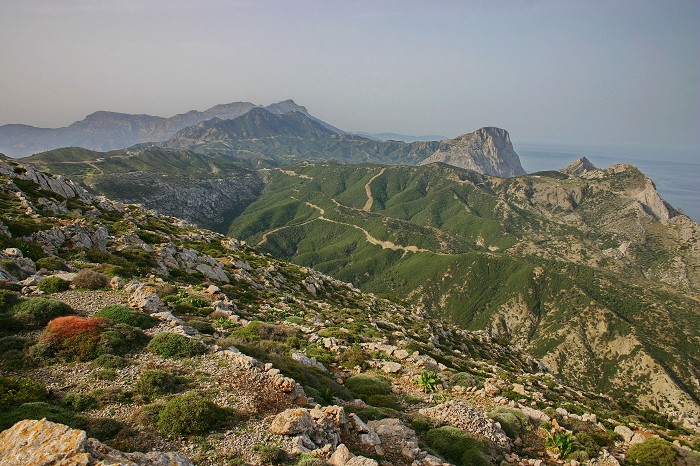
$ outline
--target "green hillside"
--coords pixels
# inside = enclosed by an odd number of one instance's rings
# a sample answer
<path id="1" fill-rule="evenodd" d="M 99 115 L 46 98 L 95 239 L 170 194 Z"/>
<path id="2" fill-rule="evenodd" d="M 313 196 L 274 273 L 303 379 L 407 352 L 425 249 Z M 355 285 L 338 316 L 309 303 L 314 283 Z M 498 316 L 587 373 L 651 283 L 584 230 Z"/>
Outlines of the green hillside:
<path id="1" fill-rule="evenodd" d="M 287 171 L 270 170 L 265 173 L 266 189 L 233 223 L 229 233 L 271 253 L 354 283 L 366 291 L 388 294 L 421 304 L 433 315 L 446 317 L 469 329 L 487 328 L 494 334 L 530 349 L 566 379 L 594 390 L 620 395 L 632 393 L 647 404 L 697 406 L 700 389 L 694 381 L 700 373 L 700 361 L 696 349 L 700 343 L 698 226 L 682 215 L 659 221 L 669 211 L 655 201 L 653 186 L 637 169 L 626 165 L 599 171 L 595 178 L 572 177 L 556 172 L 510 179 L 493 178 L 440 164 L 418 167 L 345 166 L 325 163 L 301 165 Z"/>

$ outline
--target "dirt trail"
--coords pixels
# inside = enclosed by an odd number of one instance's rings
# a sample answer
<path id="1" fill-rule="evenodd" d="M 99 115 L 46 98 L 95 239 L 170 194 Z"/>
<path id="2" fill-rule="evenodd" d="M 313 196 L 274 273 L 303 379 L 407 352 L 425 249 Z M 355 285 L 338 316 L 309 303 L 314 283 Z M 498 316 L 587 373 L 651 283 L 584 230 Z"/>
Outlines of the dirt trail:
<path id="1" fill-rule="evenodd" d="M 369 180 L 365 186 L 366 195 L 368 199 L 362 210 L 368 212 L 370 211 L 374 202 L 374 198 L 371 189 L 371 183 L 385 172 L 386 168 L 387 167 L 383 167 L 379 173 L 375 175 Z"/>

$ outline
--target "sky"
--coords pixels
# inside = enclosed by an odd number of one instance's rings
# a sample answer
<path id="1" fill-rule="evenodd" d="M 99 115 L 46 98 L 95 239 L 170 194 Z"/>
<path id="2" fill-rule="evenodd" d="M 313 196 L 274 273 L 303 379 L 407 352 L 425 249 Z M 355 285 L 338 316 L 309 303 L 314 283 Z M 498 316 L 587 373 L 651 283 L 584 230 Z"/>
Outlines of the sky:
<path id="1" fill-rule="evenodd" d="M 141 0 L 0 0 L 0 124 L 21 123 L 47 127 L 65 126 L 99 110 L 167 116 L 239 100 L 265 104 L 291 98 L 321 119 L 345 130 L 457 136 L 485 125 L 506 128 L 514 142 L 679 147 L 699 153 L 700 143 L 700 1 L 592 0 L 466 0 L 462 1 L 318 0 Z"/>

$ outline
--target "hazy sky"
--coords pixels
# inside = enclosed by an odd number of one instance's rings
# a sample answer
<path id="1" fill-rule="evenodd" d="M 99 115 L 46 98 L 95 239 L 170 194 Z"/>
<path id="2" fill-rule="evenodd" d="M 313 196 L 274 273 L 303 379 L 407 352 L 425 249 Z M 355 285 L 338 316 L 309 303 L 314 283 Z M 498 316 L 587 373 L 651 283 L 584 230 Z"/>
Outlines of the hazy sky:
<path id="1" fill-rule="evenodd" d="M 580 1 L 469 1 L 297 0 L 293 1 L 75 0 L 0 0 L 0 123 L 26 123 L 41 126 L 64 126 L 97 110 L 169 116 L 192 109 L 202 110 L 219 103 L 246 101 L 263 104 L 291 98 L 325 121 L 347 130 L 454 136 L 488 124 L 509 129 L 513 141 L 616 144 L 671 144 L 700 148 L 700 1 Z"/>

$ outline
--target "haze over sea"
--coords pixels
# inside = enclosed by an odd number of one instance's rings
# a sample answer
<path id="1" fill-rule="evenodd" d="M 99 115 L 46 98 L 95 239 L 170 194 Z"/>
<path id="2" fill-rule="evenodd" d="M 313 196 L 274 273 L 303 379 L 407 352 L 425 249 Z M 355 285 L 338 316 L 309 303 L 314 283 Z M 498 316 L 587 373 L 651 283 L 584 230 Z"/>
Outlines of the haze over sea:
<path id="1" fill-rule="evenodd" d="M 560 169 L 584 155 L 597 167 L 604 168 L 617 163 L 628 163 L 636 166 L 648 177 L 653 180 L 661 197 L 675 208 L 681 210 L 696 222 L 700 222 L 700 158 L 698 153 L 688 149 L 678 149 L 620 146 L 615 147 L 542 144 L 514 144 L 514 148 L 519 155 L 524 169 L 529 173 L 538 171 Z"/>

